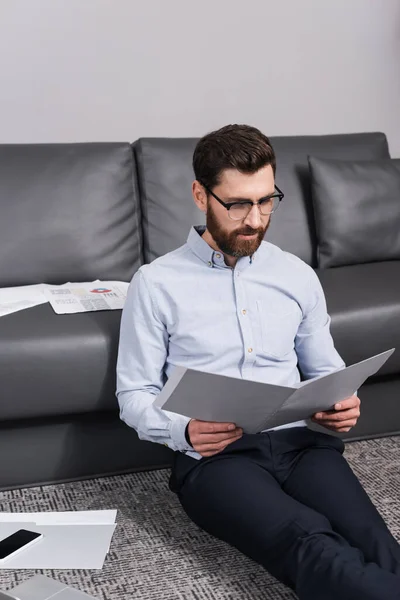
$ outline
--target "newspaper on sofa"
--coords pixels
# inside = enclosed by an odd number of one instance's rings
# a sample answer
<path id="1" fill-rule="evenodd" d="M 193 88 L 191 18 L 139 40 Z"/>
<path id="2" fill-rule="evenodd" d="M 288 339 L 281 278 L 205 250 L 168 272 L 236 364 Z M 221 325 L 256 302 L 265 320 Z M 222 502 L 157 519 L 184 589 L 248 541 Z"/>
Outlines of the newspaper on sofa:
<path id="1" fill-rule="evenodd" d="M 87 283 L 68 283 L 63 285 L 46 287 L 43 291 L 44 296 L 50 303 L 54 311 L 58 314 L 66 314 L 88 312 L 106 310 L 117 310 L 123 308 L 125 301 L 129 284 L 125 282 L 109 281 L 97 281 Z"/>

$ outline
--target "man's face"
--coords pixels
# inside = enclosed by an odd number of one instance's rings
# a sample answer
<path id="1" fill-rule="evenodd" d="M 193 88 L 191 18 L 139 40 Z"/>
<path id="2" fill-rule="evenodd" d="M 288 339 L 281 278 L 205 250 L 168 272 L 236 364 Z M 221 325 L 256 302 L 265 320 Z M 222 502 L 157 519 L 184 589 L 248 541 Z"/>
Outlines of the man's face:
<path id="1" fill-rule="evenodd" d="M 270 224 L 270 215 L 262 216 L 257 206 L 253 206 L 246 218 L 241 221 L 234 221 L 229 216 L 229 212 L 216 199 L 209 195 L 207 202 L 206 223 L 207 229 L 218 247 L 223 253 L 237 258 L 252 255 L 259 247 Z M 272 167 L 269 165 L 252 174 L 243 174 L 233 169 L 225 170 L 222 175 L 220 183 L 212 191 L 223 201 L 227 203 L 238 201 L 249 200 L 255 202 L 264 197 L 274 193 L 274 178 Z"/>

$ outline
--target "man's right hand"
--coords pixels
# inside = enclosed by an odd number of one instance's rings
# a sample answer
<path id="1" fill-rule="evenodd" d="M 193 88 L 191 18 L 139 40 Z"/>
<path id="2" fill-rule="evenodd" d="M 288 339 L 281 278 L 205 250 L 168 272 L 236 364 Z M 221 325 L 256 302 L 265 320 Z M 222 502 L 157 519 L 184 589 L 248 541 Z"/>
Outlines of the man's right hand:
<path id="1" fill-rule="evenodd" d="M 241 438 L 243 434 L 243 430 L 232 423 L 228 423 L 210 422 L 193 419 L 189 423 L 188 428 L 188 432 L 191 444 L 195 451 L 204 457 L 210 457 L 220 452 L 233 442 Z"/>

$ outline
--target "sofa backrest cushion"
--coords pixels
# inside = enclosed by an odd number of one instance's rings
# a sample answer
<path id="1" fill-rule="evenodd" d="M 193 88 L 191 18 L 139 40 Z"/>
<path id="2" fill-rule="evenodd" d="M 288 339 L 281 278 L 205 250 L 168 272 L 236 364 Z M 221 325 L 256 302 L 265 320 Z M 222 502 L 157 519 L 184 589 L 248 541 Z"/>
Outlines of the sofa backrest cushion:
<path id="1" fill-rule="evenodd" d="M 353 159 L 364 160 L 389 157 L 387 140 L 383 133 L 354 134 L 310 136 L 270 137 L 277 157 L 277 169 L 276 182 L 285 195 L 278 210 L 274 215 L 267 236 L 268 240 L 285 250 L 294 253 L 311 265 L 316 266 L 316 238 L 311 196 L 308 163 L 308 154 L 324 158 Z M 186 240 L 190 227 L 195 224 L 204 224 L 204 216 L 196 207 L 191 197 L 191 184 L 193 180 L 192 157 L 197 138 L 142 138 L 133 145 L 137 161 L 142 213 L 144 260 L 148 262 L 182 245 Z"/>
<path id="2" fill-rule="evenodd" d="M 400 259 L 400 159 L 390 159 L 367 161 L 353 161 L 331 160 L 309 157 L 310 170 L 312 182 L 312 193 L 318 243 L 318 264 L 320 268 L 325 268 Z"/>
<path id="3" fill-rule="evenodd" d="M 89 281 L 97 279 L 129 281 L 142 262 L 141 250 L 140 211 L 134 171 L 132 149 L 129 143 L 83 143 L 75 144 L 0 145 L 0 287 L 24 285 L 42 282 L 59 284 L 70 281 Z"/>

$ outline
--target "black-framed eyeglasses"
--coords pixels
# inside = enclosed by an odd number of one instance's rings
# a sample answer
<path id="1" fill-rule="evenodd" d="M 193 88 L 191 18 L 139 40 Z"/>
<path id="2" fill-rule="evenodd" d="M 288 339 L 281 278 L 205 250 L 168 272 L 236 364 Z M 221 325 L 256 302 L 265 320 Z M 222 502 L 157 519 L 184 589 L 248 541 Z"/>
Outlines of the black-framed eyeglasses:
<path id="1" fill-rule="evenodd" d="M 249 200 L 243 200 L 227 203 L 220 199 L 210 188 L 200 181 L 199 182 L 205 189 L 212 196 L 227 210 L 230 218 L 235 221 L 239 221 L 246 218 L 254 205 L 258 206 L 261 215 L 266 216 L 275 212 L 284 197 L 283 192 L 275 185 L 274 185 L 276 193 L 261 198 L 258 202 L 253 202 Z"/>

